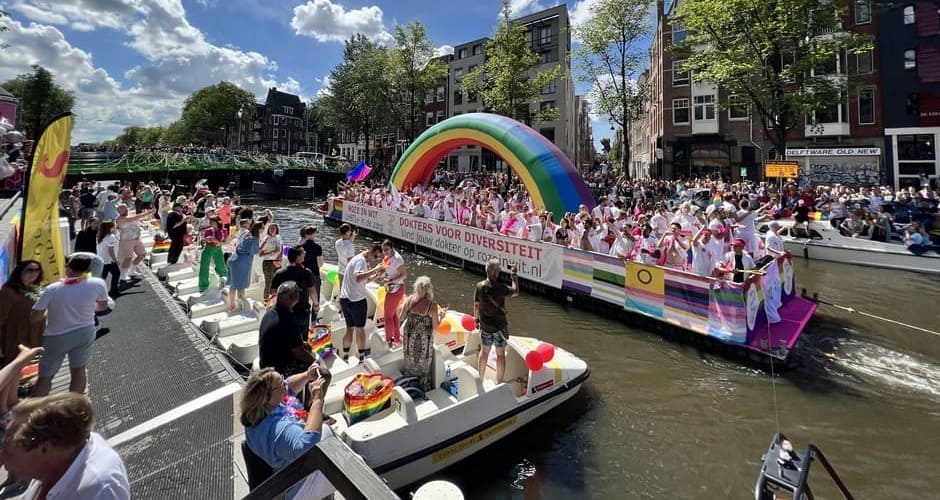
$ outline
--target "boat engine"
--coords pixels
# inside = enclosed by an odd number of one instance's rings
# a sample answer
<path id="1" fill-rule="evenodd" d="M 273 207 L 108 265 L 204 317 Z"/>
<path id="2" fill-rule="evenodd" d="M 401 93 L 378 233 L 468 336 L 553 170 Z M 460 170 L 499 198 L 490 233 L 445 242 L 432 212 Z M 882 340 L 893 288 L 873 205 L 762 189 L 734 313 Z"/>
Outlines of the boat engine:
<path id="1" fill-rule="evenodd" d="M 813 500 L 814 496 L 808 484 L 811 465 L 814 460 L 818 460 L 824 468 L 846 500 L 853 500 L 852 495 L 820 449 L 810 443 L 804 452 L 800 453 L 796 452 L 788 439 L 782 434 L 778 432 L 773 438 L 767 451 L 762 458 L 762 464 L 759 477 L 755 486 L 755 500 L 774 500 L 784 498 L 799 500 Z"/>

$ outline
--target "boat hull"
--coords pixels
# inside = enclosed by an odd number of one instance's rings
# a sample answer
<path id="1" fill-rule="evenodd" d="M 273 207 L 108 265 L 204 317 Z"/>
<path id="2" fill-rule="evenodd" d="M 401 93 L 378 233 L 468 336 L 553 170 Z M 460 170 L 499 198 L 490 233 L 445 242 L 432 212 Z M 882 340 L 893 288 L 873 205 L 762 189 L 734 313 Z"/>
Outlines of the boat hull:
<path id="1" fill-rule="evenodd" d="M 936 274 L 940 274 L 940 256 L 928 255 L 918 256 L 910 253 L 847 247 L 827 244 L 811 240 L 785 239 L 784 244 L 786 250 L 796 256 L 811 260 L 818 260 L 870 267 Z"/>
<path id="2" fill-rule="evenodd" d="M 586 370 L 584 374 L 565 385 L 507 412 L 492 416 L 483 423 L 445 440 L 438 442 L 393 461 L 382 464 L 370 464 L 377 473 L 384 478 L 394 490 L 408 485 L 457 463 L 484 449 L 509 435 L 572 398 L 580 389 L 584 381 L 588 378 L 590 371 Z M 465 422 L 476 416 L 461 412 L 456 417 Z"/>

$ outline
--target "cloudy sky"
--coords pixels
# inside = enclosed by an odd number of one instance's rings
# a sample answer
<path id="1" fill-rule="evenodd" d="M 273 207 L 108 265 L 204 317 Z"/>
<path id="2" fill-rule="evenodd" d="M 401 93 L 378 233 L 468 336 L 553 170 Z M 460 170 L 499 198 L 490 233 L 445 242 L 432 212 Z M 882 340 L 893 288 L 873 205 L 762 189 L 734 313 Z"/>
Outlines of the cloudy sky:
<path id="1" fill-rule="evenodd" d="M 435 0 L 7 0 L 1 3 L 10 16 L 5 23 L 9 29 L 0 38 L 10 46 L 0 53 L 0 82 L 30 71 L 30 64 L 40 64 L 53 72 L 59 84 L 77 94 L 76 124 L 72 143 L 96 141 L 115 137 L 127 125 L 164 125 L 178 118 L 183 100 L 196 90 L 225 79 L 253 92 L 262 100 L 268 87 L 276 87 L 309 100 L 325 87 L 325 78 L 342 57 L 343 40 L 358 32 L 380 41 L 390 41 L 394 25 L 419 20 L 428 26 L 430 39 L 441 49 L 492 34 L 500 5 L 498 0 L 447 2 Z M 558 3 L 550 0 L 512 0 L 514 16 L 534 12 Z M 568 4 L 573 23 L 583 19 L 592 0 L 576 0 Z M 594 124 L 595 140 L 610 134 L 609 125 L 602 116 Z"/>

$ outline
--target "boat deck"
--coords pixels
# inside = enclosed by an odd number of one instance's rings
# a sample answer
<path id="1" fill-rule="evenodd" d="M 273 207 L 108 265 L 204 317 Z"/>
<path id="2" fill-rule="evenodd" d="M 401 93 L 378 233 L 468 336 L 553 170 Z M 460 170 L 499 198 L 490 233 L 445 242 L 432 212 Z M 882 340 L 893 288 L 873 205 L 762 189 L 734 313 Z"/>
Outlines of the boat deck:
<path id="1" fill-rule="evenodd" d="M 788 351 L 793 348 L 816 309 L 818 304 L 810 300 L 799 296 L 794 296 L 779 309 L 780 322 L 769 325 L 767 335 L 756 335 L 747 343 L 748 347 L 756 351 L 767 351 L 761 344 L 765 342 L 769 349 L 774 350 L 785 344 Z"/>

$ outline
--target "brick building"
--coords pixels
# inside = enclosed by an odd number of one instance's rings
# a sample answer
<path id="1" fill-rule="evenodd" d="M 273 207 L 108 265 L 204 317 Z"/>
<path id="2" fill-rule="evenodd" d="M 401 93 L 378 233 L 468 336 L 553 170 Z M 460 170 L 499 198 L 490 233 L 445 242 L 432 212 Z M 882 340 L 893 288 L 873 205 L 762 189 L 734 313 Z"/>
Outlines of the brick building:
<path id="1" fill-rule="evenodd" d="M 279 91 L 275 88 L 270 88 L 264 104 L 257 104 L 251 137 L 250 150 L 288 155 L 307 150 L 304 114 L 307 106 L 295 95 Z"/>

